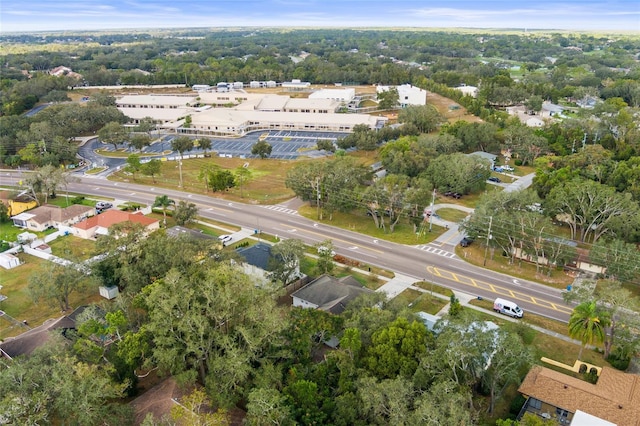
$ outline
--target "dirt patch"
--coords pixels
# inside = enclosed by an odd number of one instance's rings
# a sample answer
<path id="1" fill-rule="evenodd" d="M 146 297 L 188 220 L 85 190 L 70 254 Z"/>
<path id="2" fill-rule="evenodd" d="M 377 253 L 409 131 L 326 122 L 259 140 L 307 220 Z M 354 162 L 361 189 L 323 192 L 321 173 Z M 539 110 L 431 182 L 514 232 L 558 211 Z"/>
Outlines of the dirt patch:
<path id="1" fill-rule="evenodd" d="M 427 92 L 427 103 L 435 106 L 438 111 L 450 122 L 453 122 L 461 120 L 472 123 L 477 122 L 483 122 L 480 118 L 468 113 L 466 109 L 456 102 L 450 99 L 433 92 Z"/>

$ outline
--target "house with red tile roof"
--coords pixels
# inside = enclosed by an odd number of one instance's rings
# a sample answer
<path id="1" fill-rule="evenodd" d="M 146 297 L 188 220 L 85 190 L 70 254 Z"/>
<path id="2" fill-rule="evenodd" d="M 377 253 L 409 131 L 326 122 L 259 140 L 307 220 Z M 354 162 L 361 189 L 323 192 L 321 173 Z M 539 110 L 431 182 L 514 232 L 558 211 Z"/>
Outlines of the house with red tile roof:
<path id="1" fill-rule="evenodd" d="M 593 384 L 541 366 L 534 366 L 527 374 L 518 391 L 528 398 L 521 413 L 530 412 L 547 419 L 555 419 L 562 424 L 569 424 L 579 411 L 620 426 L 640 426 L 640 376 L 619 371 L 609 367 L 603 367 L 597 383 Z"/>
<path id="2" fill-rule="evenodd" d="M 160 224 L 159 220 L 147 217 L 140 212 L 134 213 L 111 209 L 76 224 L 71 229 L 73 234 L 81 238 L 87 239 L 91 239 L 101 235 L 108 235 L 111 227 L 117 224 L 122 223 L 127 221 L 140 224 L 145 228 L 147 232 L 152 232 L 160 228 Z"/>

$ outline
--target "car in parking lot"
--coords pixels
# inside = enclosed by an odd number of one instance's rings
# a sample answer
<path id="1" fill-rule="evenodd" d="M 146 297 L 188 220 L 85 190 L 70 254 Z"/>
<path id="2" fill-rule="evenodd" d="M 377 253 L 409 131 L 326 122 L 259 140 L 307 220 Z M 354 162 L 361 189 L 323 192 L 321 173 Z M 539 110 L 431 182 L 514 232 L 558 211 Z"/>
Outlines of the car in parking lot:
<path id="1" fill-rule="evenodd" d="M 497 177 L 490 177 L 489 176 L 488 181 L 496 183 L 500 183 L 502 181 Z"/>
<path id="2" fill-rule="evenodd" d="M 508 165 L 503 165 L 502 168 L 505 171 L 513 172 L 514 170 L 514 168 Z"/>
<path id="3" fill-rule="evenodd" d="M 100 201 L 96 202 L 95 208 L 99 210 L 105 210 L 110 208 L 113 207 L 113 204 L 109 202 L 103 201 Z"/>
<path id="4" fill-rule="evenodd" d="M 231 242 L 233 238 L 232 237 L 231 235 L 220 235 L 218 238 L 219 241 L 223 243 L 223 245 L 224 245 L 229 242 Z"/>
<path id="5" fill-rule="evenodd" d="M 474 239 L 470 237 L 464 237 L 460 242 L 460 246 L 464 247 L 468 247 L 469 246 L 473 243 Z"/>

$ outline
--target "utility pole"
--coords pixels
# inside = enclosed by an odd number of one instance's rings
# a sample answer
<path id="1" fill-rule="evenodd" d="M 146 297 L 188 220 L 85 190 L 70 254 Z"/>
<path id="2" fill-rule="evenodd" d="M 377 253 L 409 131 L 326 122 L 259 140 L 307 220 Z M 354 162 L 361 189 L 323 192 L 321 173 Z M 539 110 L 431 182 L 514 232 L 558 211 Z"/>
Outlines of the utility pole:
<path id="1" fill-rule="evenodd" d="M 320 206 L 321 200 L 320 179 L 318 178 L 316 179 L 317 193 L 317 202 L 318 216 L 318 220 L 319 218 L 320 220 L 321 210 Z"/>
<path id="2" fill-rule="evenodd" d="M 490 220 L 488 228 L 487 235 L 486 240 L 487 238 L 484 256 L 483 266 L 486 266 L 487 254 L 489 243 L 492 237 L 491 234 L 492 220 L 492 216 L 490 216 Z"/>
<path id="3" fill-rule="evenodd" d="M 432 223 L 433 219 L 434 211 L 433 211 L 436 193 L 436 189 L 434 187 L 432 194 L 432 199 L 430 207 L 429 222 L 429 232 L 433 231 L 432 230 Z"/>

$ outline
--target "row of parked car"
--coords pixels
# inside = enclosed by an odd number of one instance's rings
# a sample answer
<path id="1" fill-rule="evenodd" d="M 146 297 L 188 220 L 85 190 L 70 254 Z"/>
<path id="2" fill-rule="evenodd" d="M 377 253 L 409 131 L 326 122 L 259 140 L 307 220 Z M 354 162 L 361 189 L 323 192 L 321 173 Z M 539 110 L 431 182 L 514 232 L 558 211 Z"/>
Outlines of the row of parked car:
<path id="1" fill-rule="evenodd" d="M 456 192 L 448 191 L 444 193 L 445 196 L 457 199 L 460 199 L 462 196 L 462 194 Z"/>
<path id="2" fill-rule="evenodd" d="M 504 172 L 513 172 L 515 169 L 512 167 L 508 165 L 504 165 L 500 166 L 495 166 L 493 167 L 493 171 L 501 173 Z"/>

